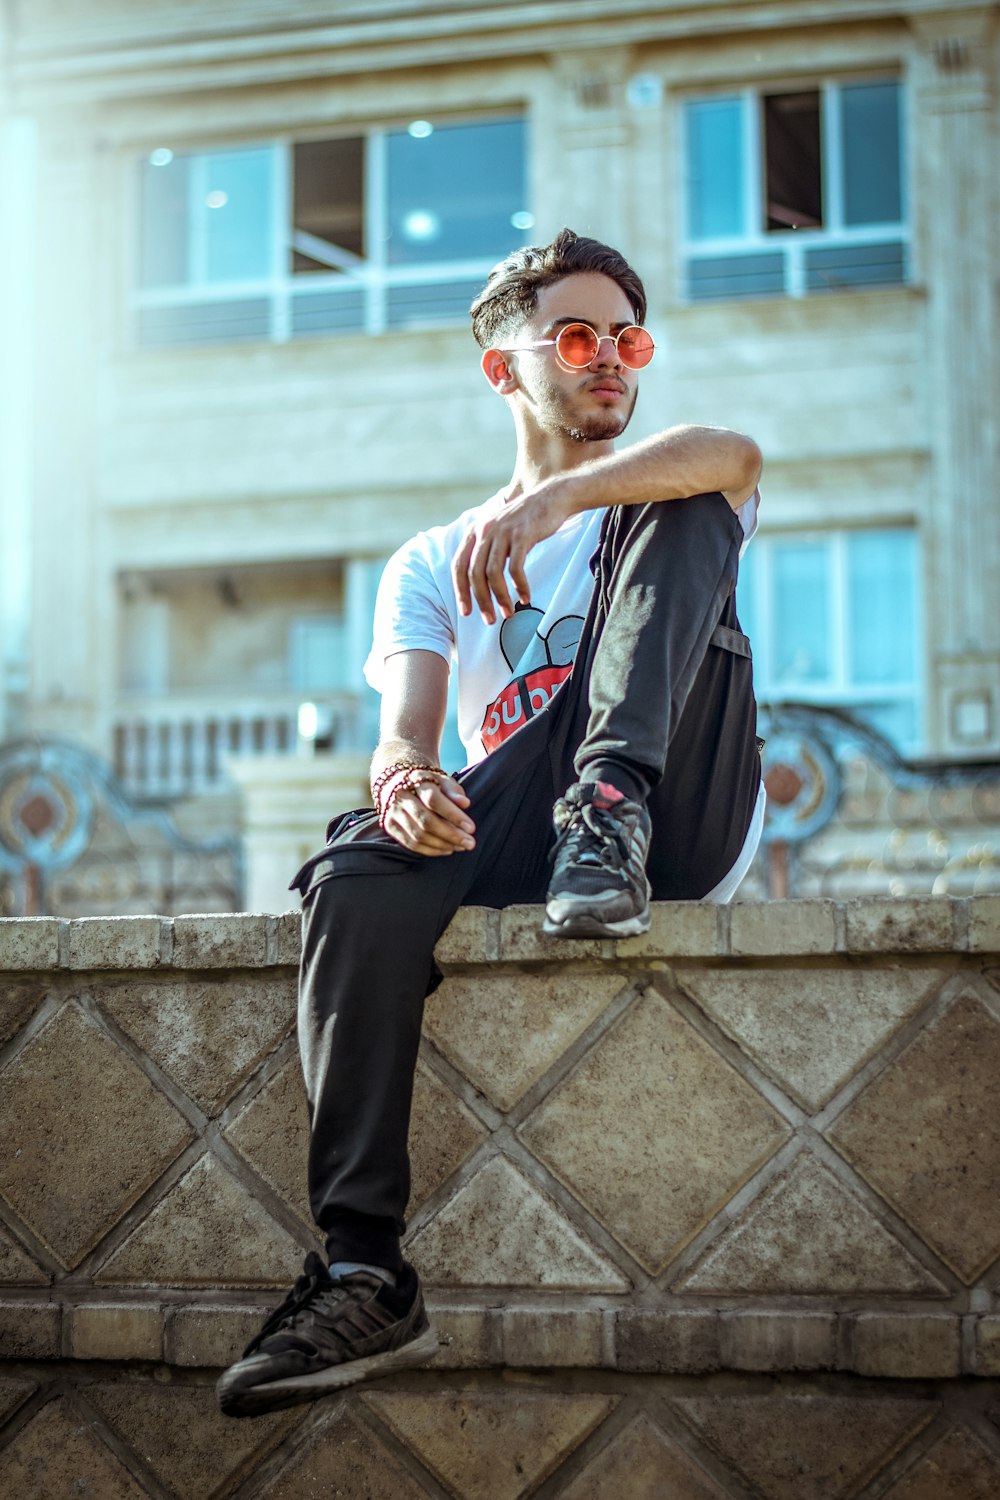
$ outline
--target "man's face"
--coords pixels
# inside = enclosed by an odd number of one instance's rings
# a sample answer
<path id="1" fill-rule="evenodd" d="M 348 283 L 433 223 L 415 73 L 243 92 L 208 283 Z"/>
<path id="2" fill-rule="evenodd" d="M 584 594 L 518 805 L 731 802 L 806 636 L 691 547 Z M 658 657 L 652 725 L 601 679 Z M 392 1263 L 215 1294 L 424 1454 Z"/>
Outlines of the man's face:
<path id="1" fill-rule="evenodd" d="M 512 355 L 524 410 L 543 431 L 565 436 L 576 442 L 605 441 L 618 437 L 627 427 L 637 398 L 638 372 L 623 365 L 611 340 L 604 338 L 592 363 L 581 369 L 566 366 L 552 345 Z M 540 290 L 535 311 L 509 343 L 523 346 L 540 339 L 554 339 L 562 326 L 576 322 L 586 323 L 599 335 L 615 334 L 635 322 L 634 310 L 618 284 L 601 273 L 576 273 Z"/>

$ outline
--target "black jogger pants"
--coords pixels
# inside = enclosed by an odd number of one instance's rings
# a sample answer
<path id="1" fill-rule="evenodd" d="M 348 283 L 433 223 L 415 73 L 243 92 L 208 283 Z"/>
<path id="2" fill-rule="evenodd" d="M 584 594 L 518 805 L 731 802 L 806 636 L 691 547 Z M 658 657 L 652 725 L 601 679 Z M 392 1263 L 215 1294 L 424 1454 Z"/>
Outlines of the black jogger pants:
<path id="1" fill-rule="evenodd" d="M 743 528 L 721 494 L 683 500 L 609 509 L 595 563 L 595 587 L 572 674 L 543 709 L 482 762 L 460 774 L 476 826 L 476 849 L 438 858 L 415 855 L 381 832 L 373 813 L 350 814 L 331 825 L 331 841 L 295 877 L 305 903 L 298 1036 L 311 1116 L 309 1179 L 312 1212 L 327 1238 L 329 1257 L 398 1267 L 409 1189 L 408 1126 L 424 1000 L 440 980 L 432 950 L 460 904 L 500 906 L 544 900 L 552 842 L 551 805 L 590 763 L 612 760 L 634 767 L 653 787 L 647 804 L 653 827 L 648 870 L 655 899 L 699 899 L 712 890 L 737 861 L 752 816 L 760 775 L 749 647 L 736 620 L 734 594 Z"/>

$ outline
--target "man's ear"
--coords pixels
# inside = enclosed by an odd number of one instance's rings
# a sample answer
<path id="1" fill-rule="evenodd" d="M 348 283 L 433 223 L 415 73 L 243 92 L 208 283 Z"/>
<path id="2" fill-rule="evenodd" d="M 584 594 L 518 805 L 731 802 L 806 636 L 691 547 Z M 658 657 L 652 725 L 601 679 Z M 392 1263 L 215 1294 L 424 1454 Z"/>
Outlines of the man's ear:
<path id="1" fill-rule="evenodd" d="M 482 356 L 481 366 L 486 377 L 492 387 L 500 394 L 506 396 L 518 388 L 516 379 L 508 362 L 508 356 L 502 351 L 495 349 L 487 349 Z"/>

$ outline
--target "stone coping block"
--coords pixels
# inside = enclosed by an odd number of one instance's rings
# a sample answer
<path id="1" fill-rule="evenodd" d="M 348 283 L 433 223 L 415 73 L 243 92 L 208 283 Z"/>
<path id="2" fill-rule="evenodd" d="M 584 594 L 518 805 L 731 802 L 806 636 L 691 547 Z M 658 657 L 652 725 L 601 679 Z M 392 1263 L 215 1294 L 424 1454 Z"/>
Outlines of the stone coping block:
<path id="1" fill-rule="evenodd" d="M 154 916 L 123 916 L 73 919 L 69 924 L 68 951 L 68 967 L 79 970 L 146 969 L 159 966 L 163 959 L 161 948 L 161 919 Z"/>
<path id="2" fill-rule="evenodd" d="M 60 960 L 60 931 L 66 924 L 55 918 L 41 917 L 37 918 L 0 918 L 0 970 L 13 973 L 58 968 Z"/>
<path id="3" fill-rule="evenodd" d="M 864 956 L 941 952 L 1000 953 L 1000 894 L 974 897 L 867 898 L 838 902 L 823 899 L 734 904 L 729 908 L 694 902 L 653 903 L 650 932 L 637 939 L 565 941 L 542 935 L 540 907 L 514 906 L 501 911 L 471 907 L 460 910 L 438 944 L 437 959 L 447 967 L 496 963 L 539 963 L 622 960 L 803 957 L 848 953 Z M 296 910 L 277 915 L 248 913 L 185 914 L 172 919 L 158 916 L 0 918 L 0 973 L 42 972 L 59 968 L 105 970 L 295 967 L 299 960 L 301 917 Z"/>

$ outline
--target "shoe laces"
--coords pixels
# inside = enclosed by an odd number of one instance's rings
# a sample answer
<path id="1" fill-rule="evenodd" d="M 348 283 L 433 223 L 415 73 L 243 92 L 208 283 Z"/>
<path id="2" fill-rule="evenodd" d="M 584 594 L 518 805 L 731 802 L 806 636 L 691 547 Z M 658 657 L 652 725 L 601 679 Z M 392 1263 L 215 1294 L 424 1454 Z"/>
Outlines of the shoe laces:
<path id="1" fill-rule="evenodd" d="M 626 862 L 628 853 L 628 835 L 625 826 L 610 808 L 603 807 L 592 801 L 562 799 L 555 805 L 554 819 L 558 832 L 552 855 L 553 861 L 564 846 L 568 856 L 574 863 L 598 865 L 619 868 Z"/>
<path id="2" fill-rule="evenodd" d="M 340 1283 L 332 1280 L 320 1256 L 313 1251 L 305 1259 L 303 1274 L 296 1281 L 284 1300 L 269 1314 L 259 1332 L 248 1346 L 244 1356 L 259 1348 L 263 1341 L 282 1329 L 293 1327 L 299 1314 L 320 1300 L 339 1301 L 351 1296 L 349 1290 Z"/>

